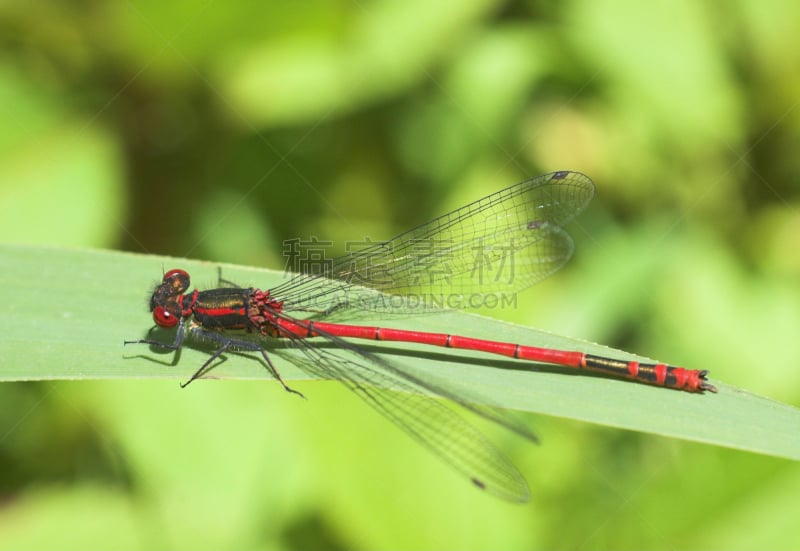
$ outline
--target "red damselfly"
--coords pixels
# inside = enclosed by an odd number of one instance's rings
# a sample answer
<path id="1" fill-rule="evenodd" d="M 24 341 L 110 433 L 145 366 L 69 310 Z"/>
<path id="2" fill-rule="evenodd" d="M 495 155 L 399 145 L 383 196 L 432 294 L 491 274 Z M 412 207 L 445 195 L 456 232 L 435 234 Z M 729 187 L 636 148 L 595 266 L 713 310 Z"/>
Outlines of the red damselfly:
<path id="1" fill-rule="evenodd" d="M 483 435 L 435 397 L 448 399 L 533 441 L 538 439 L 526 426 L 498 409 L 475 403 L 461 393 L 352 344 L 351 339 L 407 342 L 486 352 L 518 359 L 590 370 L 660 386 L 692 392 L 717 391 L 706 379 L 707 371 L 609 358 L 575 351 L 566 351 L 446 334 L 329 322 L 333 314 L 361 311 L 389 314 L 442 311 L 443 307 L 462 306 L 463 296 L 515 293 L 554 273 L 569 259 L 573 251 L 573 242 L 562 226 L 584 209 L 594 195 L 594 184 L 584 174 L 562 171 L 536 177 L 453 211 L 389 240 L 340 257 L 319 273 L 300 273 L 270 290 L 230 286 L 202 291 L 190 290 L 190 274 L 178 268 L 168 271 L 153 292 L 150 306 L 156 326 L 178 330 L 171 344 L 149 339 L 130 341 L 178 351 L 187 336 L 216 345 L 215 351 L 184 385 L 202 376 L 215 359 L 227 351 L 258 353 L 285 390 L 299 394 L 284 382 L 263 345 L 265 337 L 291 339 L 306 356 L 299 366 L 316 377 L 337 379 L 484 490 L 510 501 L 527 501 L 529 494 L 527 483 L 517 469 Z M 307 341 L 312 338 L 327 340 L 333 347 L 315 346 Z"/>

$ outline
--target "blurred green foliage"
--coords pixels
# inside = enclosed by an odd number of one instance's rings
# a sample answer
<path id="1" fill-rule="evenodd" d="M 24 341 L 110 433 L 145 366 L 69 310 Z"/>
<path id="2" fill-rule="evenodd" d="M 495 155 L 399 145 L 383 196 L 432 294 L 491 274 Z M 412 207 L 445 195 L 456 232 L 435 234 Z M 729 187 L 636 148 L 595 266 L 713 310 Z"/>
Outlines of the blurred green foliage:
<path id="1" fill-rule="evenodd" d="M 219 3 L 93 2 L 5 2 L 0 5 L 0 232 L 1 241 L 113 248 L 281 268 L 284 239 L 319 236 L 341 253 L 347 240 L 379 239 L 533 175 L 559 169 L 581 170 L 596 180 L 599 197 L 571 230 L 578 243 L 576 258 L 562 273 L 521 296 L 517 311 L 489 312 L 507 319 L 597 341 L 711 373 L 729 383 L 790 403 L 800 403 L 800 254 L 800 4 L 786 0 L 505 2 L 333 1 Z M 275 394 L 269 385 L 208 382 L 181 393 L 173 382 L 48 382 L 0 386 L 0 548 L 684 548 L 793 548 L 800 476 L 796 466 L 786 461 L 557 420 L 537 420 L 545 445 L 538 450 L 487 427 L 530 479 L 534 498 L 527 508 L 498 503 L 469 488 L 332 383 L 305 383 L 308 404 Z M 143 297 L 141 317 L 143 330 L 149 323 Z"/>

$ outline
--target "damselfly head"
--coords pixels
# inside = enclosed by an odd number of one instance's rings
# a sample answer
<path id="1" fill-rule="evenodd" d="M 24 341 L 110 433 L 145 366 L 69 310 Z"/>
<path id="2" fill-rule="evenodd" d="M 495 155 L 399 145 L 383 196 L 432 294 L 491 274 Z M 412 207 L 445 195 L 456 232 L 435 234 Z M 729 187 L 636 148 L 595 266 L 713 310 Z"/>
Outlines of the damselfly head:
<path id="1" fill-rule="evenodd" d="M 173 269 L 165 273 L 161 283 L 157 285 L 152 295 L 150 303 L 150 308 L 153 314 L 153 318 L 156 324 L 162 327 L 173 327 L 177 325 L 182 317 L 181 300 L 182 295 L 190 287 L 190 276 L 186 271 L 179 269 Z"/>

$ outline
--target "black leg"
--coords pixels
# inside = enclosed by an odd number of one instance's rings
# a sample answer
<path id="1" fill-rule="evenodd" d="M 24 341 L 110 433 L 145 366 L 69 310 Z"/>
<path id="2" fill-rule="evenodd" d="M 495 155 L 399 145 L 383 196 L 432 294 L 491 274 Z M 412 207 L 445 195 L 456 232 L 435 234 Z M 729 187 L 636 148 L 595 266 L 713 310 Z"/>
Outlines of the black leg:
<path id="1" fill-rule="evenodd" d="M 229 348 L 230 342 L 224 342 L 221 347 L 217 349 L 201 367 L 185 382 L 180 384 L 181 388 L 185 388 L 187 386 L 193 381 L 202 376 L 205 372 L 210 364 Z"/>
<path id="2" fill-rule="evenodd" d="M 218 286 L 223 287 L 229 287 L 238 289 L 242 287 L 234 282 L 233 282 L 222 277 L 222 271 L 221 267 L 218 267 Z"/>
<path id="3" fill-rule="evenodd" d="M 131 344 L 147 344 L 164 349 L 173 350 L 178 350 L 182 346 L 185 334 L 185 326 L 184 321 L 182 318 L 179 323 L 175 338 L 172 344 L 168 344 L 154 340 L 148 339 L 129 341 L 124 341 L 124 345 Z"/>
<path id="4" fill-rule="evenodd" d="M 274 365 L 263 347 L 251 341 L 232 339 L 221 333 L 214 331 L 205 330 L 199 327 L 193 327 L 189 330 L 201 339 L 209 340 L 221 345 L 204 364 L 193 375 L 190 379 L 180 386 L 184 387 L 204 374 L 210 364 L 223 353 L 228 350 L 242 350 L 256 352 L 260 352 L 266 363 L 269 370 L 275 379 L 279 381 L 286 391 L 305 398 L 303 394 L 293 389 L 287 385 Z"/>

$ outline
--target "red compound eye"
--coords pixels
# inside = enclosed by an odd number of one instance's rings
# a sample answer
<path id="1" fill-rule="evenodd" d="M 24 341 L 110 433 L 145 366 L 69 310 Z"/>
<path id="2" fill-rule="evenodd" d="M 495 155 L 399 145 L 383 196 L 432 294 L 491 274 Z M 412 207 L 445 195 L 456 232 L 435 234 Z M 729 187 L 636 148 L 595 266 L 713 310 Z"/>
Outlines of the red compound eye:
<path id="1" fill-rule="evenodd" d="M 176 326 L 179 321 L 179 317 L 172 314 L 162 306 L 159 305 L 154 308 L 153 313 L 153 318 L 156 324 L 162 327 L 166 327 L 167 328 Z"/>
<path id="2" fill-rule="evenodd" d="M 180 276 L 184 277 L 188 279 L 190 275 L 185 271 L 181 269 L 172 269 L 165 274 L 163 278 L 165 282 L 171 279 L 176 276 Z"/>

